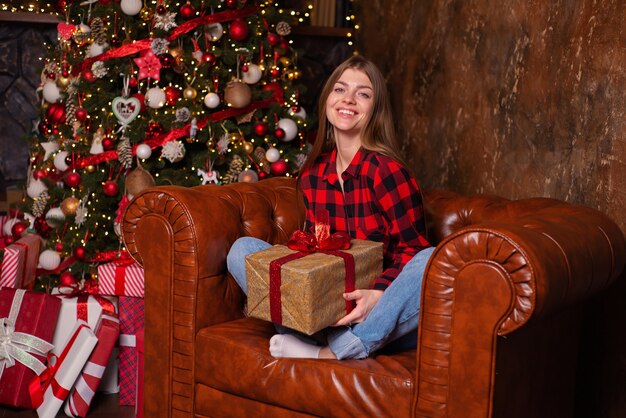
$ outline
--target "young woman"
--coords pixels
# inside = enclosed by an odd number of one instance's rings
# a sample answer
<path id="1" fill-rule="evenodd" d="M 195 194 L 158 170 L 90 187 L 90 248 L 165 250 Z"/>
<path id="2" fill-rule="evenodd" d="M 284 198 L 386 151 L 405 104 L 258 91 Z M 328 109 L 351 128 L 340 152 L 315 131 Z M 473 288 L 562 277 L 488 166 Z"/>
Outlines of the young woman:
<path id="1" fill-rule="evenodd" d="M 422 279 L 429 256 L 433 250 L 426 239 L 420 191 L 416 181 L 402 164 L 395 140 L 394 125 L 384 78 L 374 64 L 360 56 L 353 56 L 338 66 L 328 80 L 321 94 L 319 109 L 319 129 L 314 146 L 301 170 L 299 184 L 304 196 L 307 223 L 313 224 L 315 211 L 321 207 L 329 212 L 331 232 L 346 231 L 353 238 L 384 242 L 383 272 L 372 284 L 371 289 L 360 289 L 344 294 L 344 299 L 356 301 L 356 308 L 325 332 L 328 346 L 320 346 L 293 333 L 281 332 L 270 339 L 270 352 L 275 357 L 295 357 L 341 359 L 356 359 L 365 358 L 386 344 L 417 329 Z M 228 270 L 246 293 L 245 255 L 270 247 L 268 242 L 245 236 L 235 242 L 227 258 Z"/>

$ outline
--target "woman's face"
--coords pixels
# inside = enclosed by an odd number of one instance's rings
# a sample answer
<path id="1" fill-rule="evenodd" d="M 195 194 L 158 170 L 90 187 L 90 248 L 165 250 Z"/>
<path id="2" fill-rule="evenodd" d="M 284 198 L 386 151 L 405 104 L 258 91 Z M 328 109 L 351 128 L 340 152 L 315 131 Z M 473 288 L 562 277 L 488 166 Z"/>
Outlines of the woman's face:
<path id="1" fill-rule="evenodd" d="M 339 135 L 346 134 L 354 136 L 358 136 L 370 118 L 374 103 L 374 92 L 371 81 L 365 73 L 359 70 L 349 68 L 345 70 L 335 84 L 326 101 L 326 115 L 329 121 L 335 129 L 335 134 Z"/>

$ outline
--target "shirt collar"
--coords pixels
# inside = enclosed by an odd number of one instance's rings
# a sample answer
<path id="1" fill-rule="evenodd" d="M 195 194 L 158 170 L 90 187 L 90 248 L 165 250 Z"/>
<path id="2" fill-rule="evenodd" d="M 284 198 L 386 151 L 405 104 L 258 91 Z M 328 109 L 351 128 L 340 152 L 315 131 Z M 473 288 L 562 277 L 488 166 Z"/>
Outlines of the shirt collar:
<path id="1" fill-rule="evenodd" d="M 366 156 L 367 152 L 361 147 L 357 152 L 354 157 L 349 166 L 346 168 L 345 173 L 351 177 L 356 178 L 361 170 L 362 164 Z M 335 147 L 331 152 L 329 161 L 326 167 L 324 175 L 324 179 L 334 184 L 337 180 L 337 173 L 336 164 L 337 154 L 337 150 Z"/>

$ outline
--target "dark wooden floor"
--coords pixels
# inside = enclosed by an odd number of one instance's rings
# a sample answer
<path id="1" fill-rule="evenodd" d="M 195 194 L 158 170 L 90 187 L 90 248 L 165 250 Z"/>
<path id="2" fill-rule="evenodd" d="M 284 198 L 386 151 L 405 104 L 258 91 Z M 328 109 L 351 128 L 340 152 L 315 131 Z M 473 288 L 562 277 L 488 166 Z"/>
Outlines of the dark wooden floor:
<path id="1" fill-rule="evenodd" d="M 123 407 L 119 405 L 117 394 L 105 395 L 106 394 L 97 393 L 87 415 L 88 418 L 134 418 L 134 407 Z M 37 416 L 36 411 L 13 410 L 6 408 L 0 406 L 0 418 L 36 418 Z M 59 418 L 66 417 L 62 409 L 57 416 Z"/>

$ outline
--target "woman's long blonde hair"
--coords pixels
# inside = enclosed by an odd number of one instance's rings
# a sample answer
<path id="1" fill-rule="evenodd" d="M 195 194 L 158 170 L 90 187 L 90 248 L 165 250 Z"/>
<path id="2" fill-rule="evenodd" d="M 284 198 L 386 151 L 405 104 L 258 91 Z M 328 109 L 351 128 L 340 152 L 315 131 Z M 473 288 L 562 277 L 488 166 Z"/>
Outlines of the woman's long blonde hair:
<path id="1" fill-rule="evenodd" d="M 396 140 L 395 130 L 389 97 L 384 77 L 375 64 L 361 56 L 354 55 L 343 62 L 335 69 L 328 79 L 321 93 L 318 105 L 318 129 L 315 142 L 302 168 L 301 172 L 312 165 L 315 160 L 321 153 L 330 151 L 336 146 L 332 128 L 326 114 L 326 101 L 335 85 L 345 70 L 352 69 L 361 71 L 367 75 L 372 84 L 373 90 L 373 106 L 371 115 L 361 134 L 363 148 L 367 150 L 381 153 L 403 164 Z"/>

